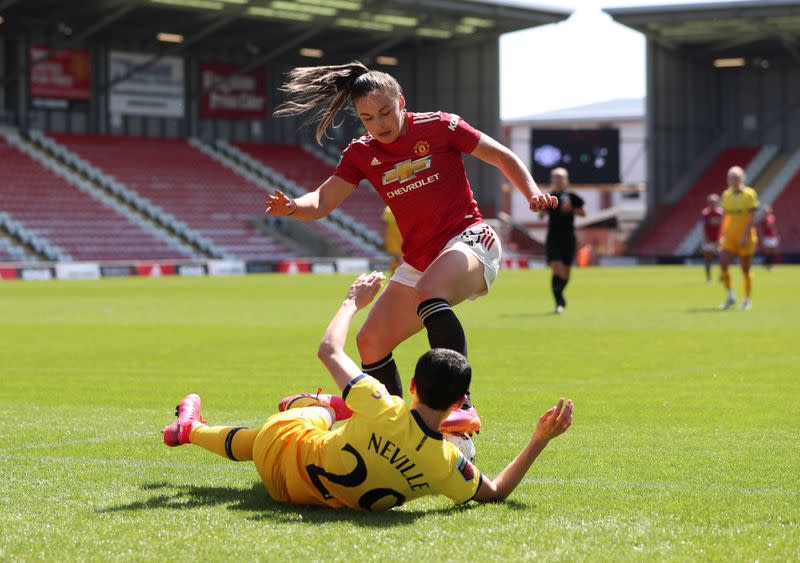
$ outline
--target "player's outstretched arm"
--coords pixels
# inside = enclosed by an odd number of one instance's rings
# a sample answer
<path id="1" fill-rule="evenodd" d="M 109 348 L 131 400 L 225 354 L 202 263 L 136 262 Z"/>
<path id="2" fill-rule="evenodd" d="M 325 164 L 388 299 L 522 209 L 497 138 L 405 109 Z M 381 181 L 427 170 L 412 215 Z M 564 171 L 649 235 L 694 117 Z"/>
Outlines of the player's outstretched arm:
<path id="1" fill-rule="evenodd" d="M 558 204 L 557 198 L 546 193 L 542 193 L 525 166 L 515 153 L 491 137 L 482 133 L 478 144 L 471 154 L 481 160 L 498 168 L 506 178 L 528 201 L 531 211 L 538 212 L 550 208 L 556 208 Z"/>
<path id="2" fill-rule="evenodd" d="M 484 478 L 474 498 L 479 502 L 495 502 L 503 500 L 515 489 L 524 477 L 534 461 L 552 439 L 566 431 L 572 423 L 573 405 L 572 401 L 561 398 L 556 406 L 552 407 L 540 417 L 534 435 L 526 446 L 508 466 L 493 480 Z"/>
<path id="3" fill-rule="evenodd" d="M 290 216 L 295 219 L 306 221 L 314 221 L 326 216 L 339 206 L 352 192 L 357 187 L 336 176 L 331 176 L 317 189 L 296 199 L 289 198 L 279 190 L 272 194 L 267 196 L 265 214 L 273 216 Z"/>
<path id="4" fill-rule="evenodd" d="M 380 289 L 385 277 L 381 272 L 373 272 L 369 274 L 363 274 L 356 279 L 348 290 L 347 296 L 326 330 L 318 350 L 318 357 L 329 371 L 340 390 L 343 391 L 351 381 L 363 372 L 344 351 L 350 324 L 357 311 L 367 306 L 373 299 Z"/>

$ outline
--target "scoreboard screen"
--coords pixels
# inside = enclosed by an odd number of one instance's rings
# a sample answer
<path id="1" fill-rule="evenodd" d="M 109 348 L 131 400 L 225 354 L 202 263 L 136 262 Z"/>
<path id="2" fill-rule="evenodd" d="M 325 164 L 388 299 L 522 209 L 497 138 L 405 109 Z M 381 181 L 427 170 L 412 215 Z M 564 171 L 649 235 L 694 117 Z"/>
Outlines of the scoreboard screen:
<path id="1" fill-rule="evenodd" d="M 571 184 L 620 183 L 619 150 L 620 142 L 618 129 L 586 129 L 582 130 L 532 129 L 531 150 L 532 174 L 537 183 L 548 184 L 552 168 L 561 167 L 567 169 Z"/>

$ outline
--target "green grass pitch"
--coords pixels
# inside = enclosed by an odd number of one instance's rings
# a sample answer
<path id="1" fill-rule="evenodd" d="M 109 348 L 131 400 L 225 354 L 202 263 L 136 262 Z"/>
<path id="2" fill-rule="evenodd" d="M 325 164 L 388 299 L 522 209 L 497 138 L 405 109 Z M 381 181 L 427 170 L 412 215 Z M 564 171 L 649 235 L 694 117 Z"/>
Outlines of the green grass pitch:
<path id="1" fill-rule="evenodd" d="M 258 425 L 287 393 L 333 386 L 315 356 L 317 342 L 348 287 L 351 276 L 253 276 L 242 278 L 109 279 L 89 282 L 1 282 L 0 296 L 0 560 L 212 559 L 233 560 L 539 559 L 544 560 L 798 560 L 800 548 L 800 268 L 789 266 L 755 273 L 753 311 L 716 311 L 724 296 L 720 284 L 706 285 L 700 267 L 577 269 L 567 293 L 569 308 L 561 318 L 550 314 L 549 273 L 543 270 L 503 272 L 489 297 L 459 306 L 474 367 L 473 395 L 485 425 L 476 440 L 479 468 L 493 477 L 527 440 L 539 415 L 561 396 L 573 397 L 576 407 L 573 429 L 553 442 L 506 504 L 454 507 L 444 498 L 426 498 L 383 515 L 274 504 L 268 497 L 250 463 L 233 463 L 191 446 L 167 449 L 157 431 L 172 419 L 174 405 L 185 392 L 200 392 L 209 422 Z M 418 335 L 396 351 L 407 387 L 415 358 L 428 347 L 425 335 Z"/>

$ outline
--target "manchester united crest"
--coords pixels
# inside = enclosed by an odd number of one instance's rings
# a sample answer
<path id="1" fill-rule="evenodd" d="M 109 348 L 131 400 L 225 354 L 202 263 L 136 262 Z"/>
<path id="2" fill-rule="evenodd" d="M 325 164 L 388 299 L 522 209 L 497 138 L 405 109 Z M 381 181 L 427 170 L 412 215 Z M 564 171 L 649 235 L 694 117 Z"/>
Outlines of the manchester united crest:
<path id="1" fill-rule="evenodd" d="M 428 141 L 420 140 L 414 145 L 413 149 L 414 153 L 418 156 L 424 156 L 428 154 L 430 150 L 430 145 Z"/>

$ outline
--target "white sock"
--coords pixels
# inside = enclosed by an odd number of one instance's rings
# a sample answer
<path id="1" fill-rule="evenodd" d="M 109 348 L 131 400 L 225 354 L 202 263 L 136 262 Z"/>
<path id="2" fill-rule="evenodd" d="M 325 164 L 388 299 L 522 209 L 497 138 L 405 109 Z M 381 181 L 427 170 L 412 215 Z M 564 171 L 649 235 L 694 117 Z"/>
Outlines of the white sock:
<path id="1" fill-rule="evenodd" d="M 732 289 L 728 289 L 728 298 L 731 299 L 735 299 L 735 297 L 734 293 Z"/>

